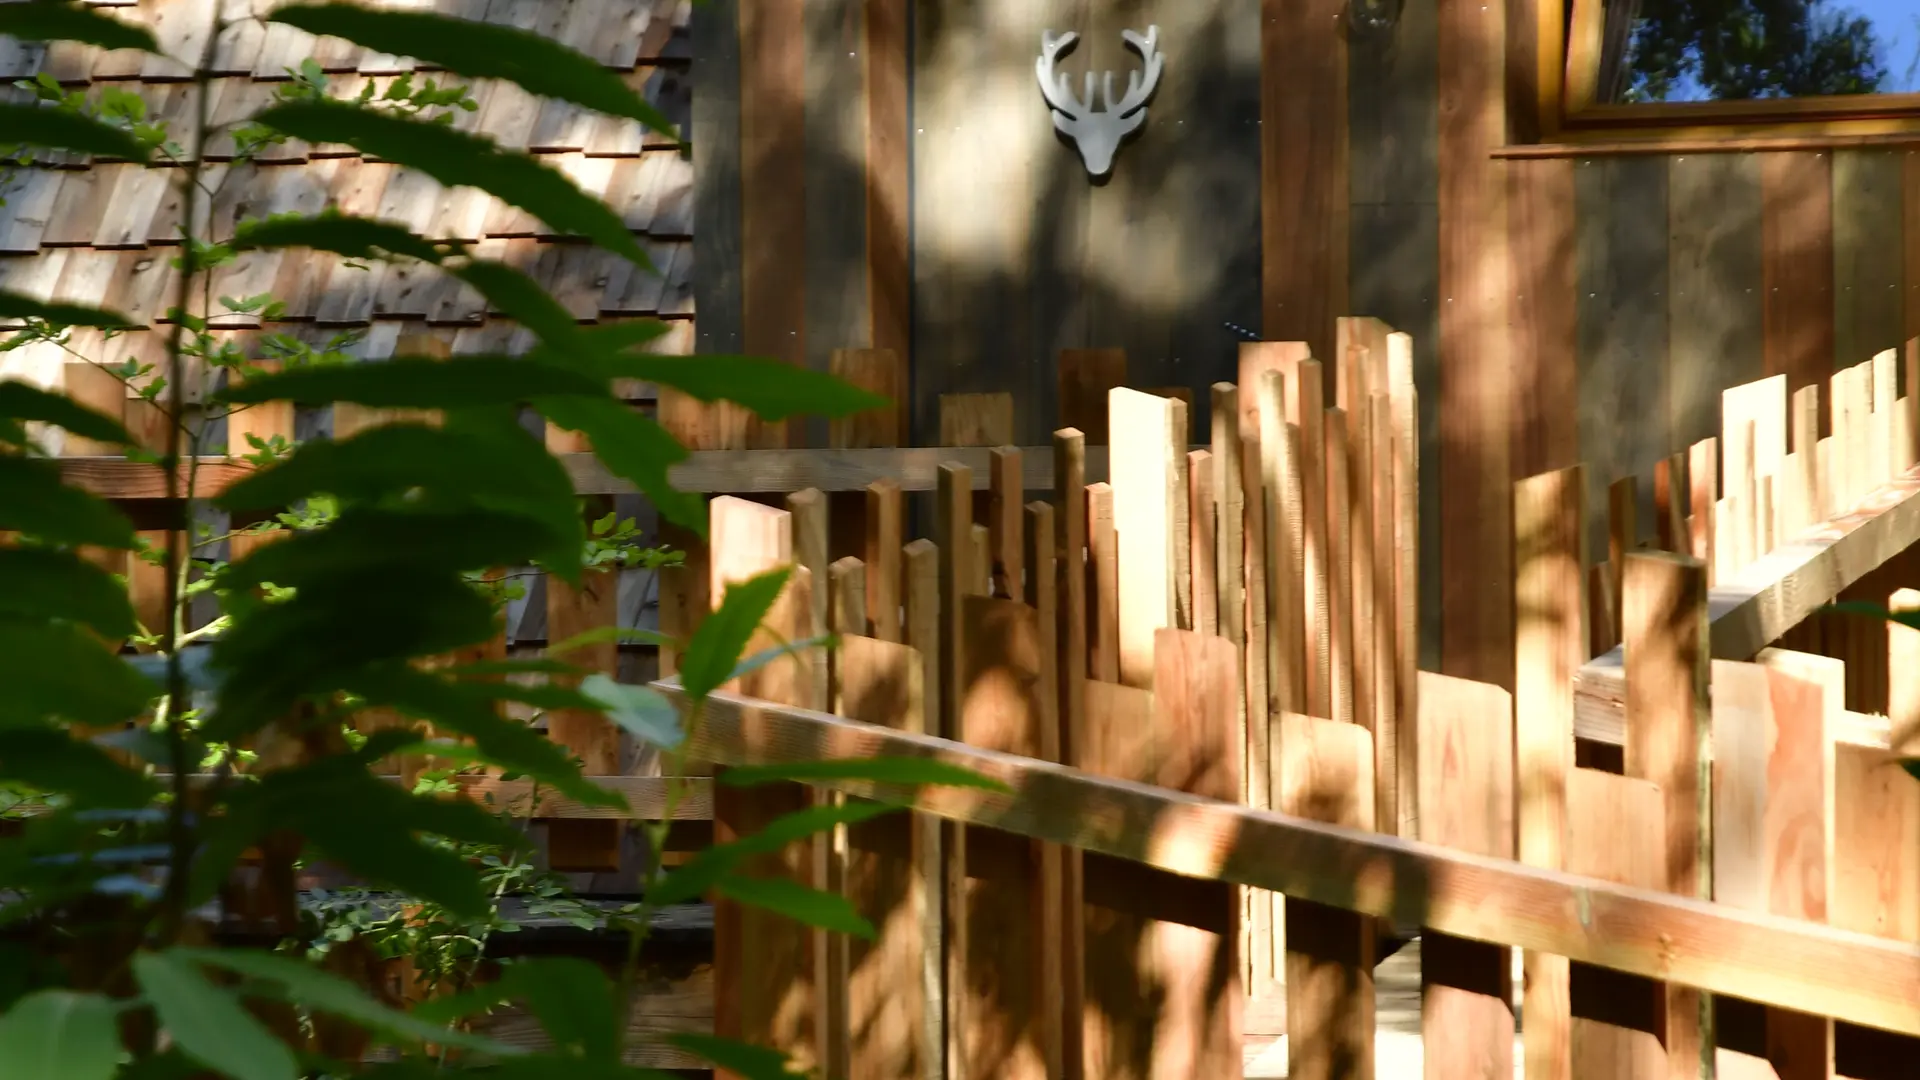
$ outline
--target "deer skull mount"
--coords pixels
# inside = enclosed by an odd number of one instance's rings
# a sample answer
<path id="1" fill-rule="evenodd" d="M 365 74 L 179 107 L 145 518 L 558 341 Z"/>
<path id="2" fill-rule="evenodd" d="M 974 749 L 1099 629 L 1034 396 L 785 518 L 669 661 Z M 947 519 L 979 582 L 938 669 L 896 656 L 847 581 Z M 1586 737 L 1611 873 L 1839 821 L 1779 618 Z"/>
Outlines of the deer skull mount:
<path id="1" fill-rule="evenodd" d="M 1129 72 L 1125 94 L 1116 102 L 1113 91 L 1114 72 L 1104 72 L 1099 85 L 1104 107 L 1096 110 L 1094 100 L 1096 77 L 1090 70 L 1086 75 L 1084 100 L 1072 92 L 1069 74 L 1054 72 L 1055 61 L 1078 41 L 1078 33 L 1070 31 L 1056 37 L 1051 31 L 1043 31 L 1041 54 L 1036 63 L 1036 73 L 1057 130 L 1073 140 L 1090 175 L 1098 179 L 1110 172 L 1119 144 L 1146 121 L 1146 104 L 1156 88 L 1164 61 L 1157 48 L 1157 26 L 1150 26 L 1144 36 L 1129 30 L 1122 32 L 1125 42 L 1141 54 L 1145 69 Z"/>

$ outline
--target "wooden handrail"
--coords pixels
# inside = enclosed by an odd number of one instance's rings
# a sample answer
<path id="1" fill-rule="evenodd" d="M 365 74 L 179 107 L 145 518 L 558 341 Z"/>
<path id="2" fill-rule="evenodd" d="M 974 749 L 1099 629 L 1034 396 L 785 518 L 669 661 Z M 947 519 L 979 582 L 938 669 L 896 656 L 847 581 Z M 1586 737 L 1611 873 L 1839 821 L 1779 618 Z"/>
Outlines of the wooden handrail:
<path id="1" fill-rule="evenodd" d="M 907 447 L 867 449 L 791 449 L 695 451 L 668 471 L 670 480 L 679 490 L 700 493 L 788 493 L 814 488 L 827 492 L 861 491 L 876 480 L 891 479 L 906 491 L 934 490 L 939 465 L 952 463 L 970 468 L 976 490 L 989 488 L 991 447 Z M 65 457 L 59 460 L 65 481 L 106 499 L 146 500 L 166 498 L 165 472 L 156 465 L 117 457 Z M 592 453 L 557 454 L 580 494 L 623 494 L 635 491 L 631 483 L 611 473 Z M 196 496 L 208 499 L 253 471 L 251 465 L 223 457 L 201 457 L 196 478 Z M 1025 491 L 1051 490 L 1054 485 L 1052 447 L 1020 447 Z M 1086 447 L 1086 483 L 1108 479 L 1108 452 L 1105 446 Z M 181 485 L 184 489 L 186 470 L 181 470 Z"/>
<path id="2" fill-rule="evenodd" d="M 851 794 L 904 801 L 924 813 L 1119 857 L 1190 877 L 1231 881 L 1381 918 L 1403 933 L 1424 927 L 1450 935 L 1562 955 L 1585 963 L 1903 1034 L 1920 1035 L 1920 946 L 1528 866 L 1085 773 L 1076 769 L 725 694 L 707 699 L 693 754 L 721 765 L 775 764 L 846 758 L 895 757 L 938 760 L 972 770 L 1008 785 L 1012 794 L 948 786 L 909 790 L 856 781 L 827 785 Z M 685 694 L 670 679 L 652 685 L 684 704 Z"/>
<path id="3" fill-rule="evenodd" d="M 1915 469 L 1877 490 L 1865 506 L 1815 529 L 1753 562 L 1733 580 L 1713 588 L 1709 595 L 1710 648 L 1713 659 L 1747 661 L 1882 564 L 1920 541 L 1920 469 Z M 1619 746 L 1624 728 L 1624 650 L 1618 647 L 1584 665 L 1575 676 L 1577 736 Z M 1885 747 L 1883 723 L 1880 746 Z"/>

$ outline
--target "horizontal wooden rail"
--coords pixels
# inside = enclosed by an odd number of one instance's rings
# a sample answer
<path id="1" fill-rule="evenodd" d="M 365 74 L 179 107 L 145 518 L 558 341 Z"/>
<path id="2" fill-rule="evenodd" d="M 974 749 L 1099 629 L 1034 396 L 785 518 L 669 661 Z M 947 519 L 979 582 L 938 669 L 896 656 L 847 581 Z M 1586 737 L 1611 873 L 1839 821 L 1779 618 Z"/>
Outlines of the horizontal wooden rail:
<path id="1" fill-rule="evenodd" d="M 848 793 L 907 801 L 925 813 L 1123 858 L 1191 877 L 1231 881 L 1378 917 L 1405 934 L 1423 926 L 1449 935 L 1562 955 L 1576 961 L 1903 1034 L 1920 1035 L 1920 947 L 1491 858 L 1094 775 L 1064 766 L 872 726 L 813 711 L 718 694 L 708 699 L 693 748 L 694 755 L 725 765 L 793 763 L 828 759 L 894 757 L 940 760 L 1006 783 L 1012 794 L 948 786 L 911 791 L 859 781 L 831 785 Z M 663 680 L 655 687 L 684 702 L 679 686 Z"/>
<path id="2" fill-rule="evenodd" d="M 968 466 L 976 490 L 990 488 L 990 447 L 914 447 L 849 450 L 797 449 L 695 451 L 669 471 L 670 480 L 679 490 L 703 493 L 789 493 L 814 488 L 824 492 L 861 491 L 877 480 L 890 479 L 907 491 L 934 490 L 940 464 Z M 105 498 L 127 500 L 167 498 L 165 472 L 156 465 L 105 456 L 61 458 L 60 462 L 66 481 Z M 626 494 L 636 490 L 629 482 L 613 474 L 592 454 L 572 453 L 558 455 L 581 494 Z M 202 457 L 195 472 L 195 496 L 208 499 L 253 470 L 251 466 L 223 457 Z M 1026 447 L 1021 452 L 1023 490 L 1051 490 L 1054 485 L 1052 447 Z M 1085 458 L 1086 483 L 1108 480 L 1108 448 L 1088 445 Z M 180 488 L 185 489 L 187 469 L 180 469 Z"/>
<path id="3" fill-rule="evenodd" d="M 1860 510 L 1819 526 L 1749 565 L 1733 580 L 1713 589 L 1709 594 L 1710 649 L 1713 659 L 1749 661 L 1851 585 L 1920 540 L 1920 468 L 1878 490 Z M 1618 647 L 1584 665 L 1575 676 L 1576 736 L 1619 746 L 1624 732 L 1624 651 Z"/>

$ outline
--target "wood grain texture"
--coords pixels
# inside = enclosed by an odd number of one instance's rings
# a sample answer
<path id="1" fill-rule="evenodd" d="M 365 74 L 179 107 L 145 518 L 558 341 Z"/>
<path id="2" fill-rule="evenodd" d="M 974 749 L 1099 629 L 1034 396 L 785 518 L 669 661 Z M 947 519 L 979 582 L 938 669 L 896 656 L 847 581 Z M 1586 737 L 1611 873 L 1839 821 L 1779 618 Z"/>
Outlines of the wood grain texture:
<path id="1" fill-rule="evenodd" d="M 829 422 L 827 446 L 837 449 L 900 446 L 906 442 L 908 371 L 902 354 L 892 349 L 862 348 L 834 348 L 828 356 L 828 369 L 831 374 L 852 385 L 889 398 L 892 404 Z"/>
<path id="2" fill-rule="evenodd" d="M 1155 633 L 1161 628 L 1176 626 L 1175 549 L 1178 512 L 1187 497 L 1179 482 L 1185 455 L 1177 434 L 1175 403 L 1169 399 L 1119 387 L 1109 392 L 1110 424 L 1134 435 L 1116 448 L 1113 470 L 1113 518 L 1118 539 L 1119 672 L 1122 683 L 1148 689 L 1152 686 Z"/>
<path id="3" fill-rule="evenodd" d="M 1678 449 L 1719 433 L 1718 395 L 1723 389 L 1763 377 L 1762 183 L 1759 159 L 1751 155 L 1681 155 L 1668 159 L 1667 217 L 1669 363 L 1666 390 L 1669 449 Z"/>
<path id="4" fill-rule="evenodd" d="M 1059 1004 L 1059 987 L 1044 982 L 1047 971 L 1058 972 L 1059 939 L 1046 940 L 1032 915 L 1042 902 L 1039 847 L 1030 840 L 972 832 L 962 852 L 949 854 L 958 907 L 953 916 L 965 926 L 957 957 L 954 1015 L 965 1076 L 1043 1079 L 1059 1073 L 1058 1028 L 1044 1017 Z M 1017 601 L 971 596 L 963 598 L 960 619 L 964 665 L 960 668 L 963 706 L 956 735 L 971 746 L 1032 757 L 1042 754 L 1044 713 L 1038 690 L 1043 654 L 1035 609 Z"/>
<path id="5" fill-rule="evenodd" d="M 1512 859 L 1514 852 L 1513 698 L 1498 687 L 1430 674 L 1424 676 L 1418 718 L 1422 759 L 1407 766 L 1416 770 L 1422 794 L 1421 840 L 1480 855 Z M 1506 1077 L 1513 1074 L 1512 963 L 1507 949 L 1430 934 L 1422 940 L 1422 1052 L 1431 1076 Z"/>
<path id="6" fill-rule="evenodd" d="M 910 299 L 911 274 L 908 225 L 911 200 L 909 182 L 912 139 L 909 90 L 911 55 L 910 20 L 905 9 L 886 0 L 864 0 L 864 48 L 858 50 L 865 60 L 866 112 L 865 116 L 867 288 L 870 319 L 869 342 L 874 348 L 890 349 L 903 358 L 910 355 L 912 319 Z M 904 384 L 899 401 L 904 414 L 907 397 Z"/>
<path id="7" fill-rule="evenodd" d="M 693 69 L 692 124 L 699 136 L 692 141 L 694 188 L 694 259 L 700 270 L 694 277 L 697 348 L 701 353 L 736 353 L 744 347 L 742 334 L 741 133 L 741 53 L 738 29 L 738 0 L 719 0 L 696 7 L 690 17 L 691 48 L 700 59 Z"/>
<path id="8" fill-rule="evenodd" d="M 774 913 L 719 896 L 714 903 L 715 1033 L 773 1047 L 804 1063 L 822 1062 L 825 1032 L 821 1031 L 819 965 L 812 932 Z M 711 594 L 718 608 L 727 585 L 788 563 L 794 554 L 790 515 L 785 511 L 723 496 L 711 505 Z M 809 791 L 794 783 L 746 788 L 720 787 L 714 795 L 715 841 L 724 844 L 757 832 L 778 816 L 810 805 Z M 775 645 L 775 633 L 790 640 L 808 634 L 813 624 L 811 575 L 798 567 L 748 648 L 749 652 Z M 797 702 L 811 696 L 811 671 L 801 658 L 788 655 L 739 680 L 737 691 L 770 701 Z M 744 862 L 738 872 L 820 887 L 815 875 L 814 840 L 796 843 Z"/>
<path id="9" fill-rule="evenodd" d="M 1057 359 L 1060 427 L 1078 429 L 1091 444 L 1104 445 L 1109 442 L 1108 411 L 1108 395 L 1111 389 L 1128 385 L 1127 356 L 1126 350 L 1114 348 L 1082 349 L 1061 349 Z"/>
<path id="10" fill-rule="evenodd" d="M 1664 802 L 1664 863 L 1654 884 L 1706 900 L 1712 898 L 1710 758 L 1702 751 L 1711 745 L 1705 565 L 1689 557 L 1655 552 L 1627 555 L 1622 589 L 1623 641 L 1627 658 L 1627 730 L 1624 753 L 1626 775 L 1655 784 Z M 1686 1075 L 1709 1066 L 1713 1049 L 1710 1029 L 1702 1030 L 1702 1002 L 1696 990 L 1668 984 L 1664 991 L 1664 1046 L 1672 1071 Z"/>
<path id="11" fill-rule="evenodd" d="M 1503 10 L 1496 6 L 1440 4 L 1437 25 L 1439 116 L 1439 379 L 1438 383 L 1441 669 L 1448 674 L 1509 686 L 1512 678 L 1511 418 L 1512 406 L 1507 300 L 1510 293 L 1507 245 L 1486 240 L 1506 234 L 1508 205 L 1505 178 L 1488 154 L 1505 139 Z"/>
<path id="12" fill-rule="evenodd" d="M 1638 493 L 1650 495 L 1653 466 L 1671 450 L 1666 424 L 1669 282 L 1667 166 L 1663 159 L 1645 158 L 1587 161 L 1576 173 L 1578 227 L 1576 263 L 1579 337 L 1581 461 L 1588 466 L 1589 505 L 1599 506 L 1612 483 L 1631 477 L 1639 479 Z M 1600 551 L 1606 523 L 1595 519 L 1590 543 Z M 1641 519 L 1652 520 L 1650 501 L 1636 505 Z"/>
<path id="13" fill-rule="evenodd" d="M 799 186 L 803 194 L 803 248 L 785 264 L 801 271 L 798 290 L 803 298 L 804 362 L 815 371 L 829 370 L 837 349 L 872 346 L 871 254 L 875 246 L 867 239 L 871 191 L 868 125 L 872 118 L 867 64 L 846 62 L 863 51 L 868 37 L 866 0 L 828 0 L 801 5 L 800 116 L 802 127 L 796 140 L 799 155 L 784 164 L 789 171 L 799 164 Z M 801 445 L 820 446 L 829 422 L 816 416 L 801 422 L 809 429 Z"/>
<path id="14" fill-rule="evenodd" d="M 1885 349 L 1897 348 L 1907 336 L 1903 298 L 1906 255 L 1892 240 L 1891 224 L 1901 218 L 1903 207 L 1903 151 L 1891 149 L 1837 151 L 1831 155 L 1834 353 L 1833 364 L 1836 368 L 1859 364 Z"/>
<path id="15" fill-rule="evenodd" d="M 1290 893 L 1285 904 L 1287 1017 L 1289 1077 L 1325 1079 L 1372 1076 L 1375 1046 L 1374 923 L 1350 910 L 1330 906 Z M 1355 725 L 1294 714 L 1282 715 L 1280 740 L 1285 756 L 1276 804 L 1283 813 L 1363 830 L 1372 829 L 1374 768 L 1371 735 Z"/>
<path id="16" fill-rule="evenodd" d="M 876 940 L 849 939 L 847 1001 L 848 1074 L 918 1079 L 941 1057 L 939 1041 L 927 1042 L 929 1001 L 922 976 L 929 948 L 937 953 L 940 931 L 927 899 L 941 887 L 936 851 L 928 851 L 921 817 L 906 820 L 884 819 L 848 829 L 844 893 L 880 933 Z M 909 646 L 856 635 L 843 637 L 834 657 L 833 711 L 838 715 L 917 734 L 926 731 L 923 657 Z"/>
<path id="17" fill-rule="evenodd" d="M 807 62 L 808 31 L 805 8 L 798 4 L 748 4 L 738 7 L 739 48 L 739 120 L 742 350 L 801 366 L 807 360 L 807 290 L 793 288 L 793 267 L 807 265 L 809 185 L 793 183 L 793 164 L 807 161 Z M 790 446 L 787 422 L 746 419 L 748 446 Z M 856 343 L 832 342 L 833 347 Z"/>
<path id="18" fill-rule="evenodd" d="M 1516 608 L 1515 757 L 1518 779 L 1518 858 L 1529 865 L 1558 871 L 1566 864 L 1567 777 L 1573 766 L 1574 698 L 1573 674 L 1586 654 L 1585 539 L 1585 484 L 1580 465 L 1519 481 L 1515 493 Z M 1571 1004 L 1568 963 L 1565 957 L 1530 951 L 1522 957 L 1528 991 L 1523 1003 L 1526 1074 L 1568 1080 L 1571 1075 Z"/>
<path id="19" fill-rule="evenodd" d="M 1580 460 L 1580 304 L 1577 291 L 1578 241 L 1575 162 L 1564 159 L 1513 164 L 1509 176 L 1509 240 L 1516 288 L 1511 312 L 1515 417 L 1512 445 L 1514 476 L 1528 476 L 1574 464 Z"/>
<path id="20" fill-rule="evenodd" d="M 1664 887 L 1666 866 L 1658 851 L 1665 828 L 1663 793 L 1651 782 L 1577 767 L 1568 775 L 1568 869 L 1625 885 L 1657 890 Z M 1572 1056 L 1581 1076 L 1630 1078 L 1698 1075 L 1698 1068 L 1686 1069 L 1670 1059 L 1659 1035 L 1659 990 L 1635 1000 L 1622 993 L 1581 996 L 1571 1027 Z M 1583 990 L 1591 982 L 1589 970 L 1575 968 L 1572 983 Z M 1697 1061 L 1698 1041 L 1686 1045 Z M 1645 983 L 1635 988 L 1645 994 Z"/>
<path id="21" fill-rule="evenodd" d="M 1763 350 L 1765 374 L 1786 374 L 1790 391 L 1824 380 L 1834 366 L 1835 326 L 1833 296 L 1833 206 L 1830 155 L 1797 152 L 1759 154 L 1762 197 Z"/>
<path id="22" fill-rule="evenodd" d="M 1847 933 L 1805 922 L 1740 912 L 1517 863 L 1489 860 L 1401 839 L 1328 826 L 1299 818 L 1097 777 L 1060 766 L 718 693 L 709 699 L 708 718 L 691 752 L 720 764 L 782 763 L 823 758 L 894 756 L 951 762 L 1009 784 L 1012 794 L 946 787 L 905 789 L 854 781 L 828 785 L 863 797 L 890 797 L 952 821 L 967 821 L 1197 877 L 1235 881 L 1388 920 L 1395 926 L 1424 926 L 1456 936 L 1505 943 L 1766 1004 L 1819 1011 L 1838 1020 L 1920 1035 L 1920 947 Z M 653 684 L 676 701 L 685 696 L 674 682 Z"/>
<path id="23" fill-rule="evenodd" d="M 1296 3 L 1261 0 L 1261 141 L 1262 333 L 1269 340 L 1294 339 L 1306 341 L 1316 357 L 1333 356 L 1334 319 L 1347 313 L 1349 184 L 1348 147 L 1348 47 L 1340 29 L 1342 9 L 1331 0 Z"/>

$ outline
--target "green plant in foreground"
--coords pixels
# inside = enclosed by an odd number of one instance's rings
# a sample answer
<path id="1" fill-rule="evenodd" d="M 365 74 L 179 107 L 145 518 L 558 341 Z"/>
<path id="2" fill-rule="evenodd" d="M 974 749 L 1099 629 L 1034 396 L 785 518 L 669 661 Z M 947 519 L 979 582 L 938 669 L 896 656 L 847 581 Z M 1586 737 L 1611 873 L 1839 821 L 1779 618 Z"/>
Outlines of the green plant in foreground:
<path id="1" fill-rule="evenodd" d="M 704 401 L 731 400 L 768 419 L 859 411 L 882 402 L 827 377 L 746 356 L 647 356 L 658 322 L 584 327 L 519 270 L 389 223 L 330 213 L 245 220 L 217 235 L 208 213 L 184 213 L 163 365 L 108 368 L 166 411 L 166 445 L 150 454 L 192 524 L 142 556 L 165 570 L 164 625 L 138 626 L 124 583 L 82 553 L 137 549 L 134 527 L 115 507 L 65 482 L 39 441 L 48 426 L 138 452 L 119 421 L 20 382 L 0 383 L 0 529 L 17 538 L 0 555 L 0 808 L 0 1061 L 8 1079 L 393 1077 L 485 1067 L 495 1077 L 657 1077 L 627 1065 L 624 1017 L 652 910 L 714 892 L 834 929 L 872 933 L 842 897 L 802 890 L 773 894 L 735 873 L 742 860 L 781 838 L 800 838 L 887 810 L 861 801 L 806 810 L 669 872 L 647 866 L 644 898 L 618 921 L 630 934 L 627 965 L 615 978 L 582 961 L 538 959 L 505 966 L 501 978 L 403 1011 L 384 1000 L 364 958 L 380 940 L 443 974 L 471 969 L 505 890 L 538 884 L 518 859 L 524 836 L 507 815 L 376 775 L 378 762 L 411 757 L 505 772 L 593 805 L 618 806 L 619 797 L 584 778 L 575 759 L 505 710 L 595 710 L 665 752 L 668 775 L 683 775 L 708 693 L 770 657 L 742 655 L 788 575 L 783 568 L 734 586 L 683 649 L 684 714 L 654 692 L 566 666 L 564 642 L 536 661 L 474 658 L 496 631 L 502 568 L 528 568 L 576 583 L 589 567 L 672 558 L 640 547 L 629 523 L 587 521 L 566 471 L 520 421 L 524 410 L 587 438 L 608 470 L 632 482 L 672 522 L 702 530 L 703 501 L 670 488 L 666 471 L 686 453 L 663 428 L 614 397 L 616 380 L 646 380 Z M 221 311 L 279 312 L 273 296 L 215 297 L 211 271 L 251 249 L 330 251 L 360 265 L 391 261 L 459 278 L 535 336 L 527 354 L 348 363 L 345 339 L 316 348 L 270 333 L 263 356 L 249 356 L 208 328 Z M 651 271 L 621 219 L 554 169 L 442 122 L 466 94 L 401 79 L 351 100 L 331 98 L 324 74 L 304 65 L 262 111 L 228 130 L 242 158 L 282 139 L 344 145 L 455 185 L 476 187 Z M 509 79 L 531 92 L 664 130 L 654 109 L 591 60 L 534 34 L 421 13 L 296 3 L 265 18 L 476 78 Z M 125 89 L 81 93 L 36 83 L 34 103 L 0 104 L 0 124 L 17 165 L 46 148 L 169 166 L 184 205 L 207 206 L 225 181 L 202 164 L 215 127 L 203 95 L 191 131 L 168 131 Z M 279 439 L 229 449 L 257 467 L 205 505 L 188 499 L 206 446 L 187 383 L 205 376 L 202 397 L 230 414 L 276 400 L 434 413 L 292 448 Z M 290 890 L 296 866 L 320 858 L 399 898 L 412 920 L 383 940 L 372 915 L 304 941 Z M 158 52 L 152 35 L 84 5 L 34 0 L 0 6 L 0 36 Z M 254 892 L 292 941 L 277 952 L 216 945 L 204 913 L 236 891 L 236 868 L 254 852 Z M 0 292 L 0 316 L 27 322 L 12 341 L 72 344 L 75 327 L 118 333 L 130 320 L 114 312 Z M 553 1050 L 527 1054 L 463 1030 L 458 1022 L 502 1000 L 521 1001 L 551 1035 Z M 930 763 L 874 761 L 809 765 L 809 778 L 868 777 L 902 784 L 986 782 Z M 670 1036 L 681 1048 L 747 1077 L 789 1075 L 779 1055 L 709 1037 Z M 281 538 L 222 563 L 210 511 Z M 215 19 L 202 57 L 180 57 L 203 90 L 225 23 Z M 199 596 L 217 600 L 219 617 L 196 627 L 188 606 Z M 767 768 L 734 774 L 733 782 L 771 782 L 792 774 Z M 365 1064 L 374 1045 L 392 1048 L 398 1060 Z M 652 822 L 650 852 L 663 849 L 665 822 Z"/>

